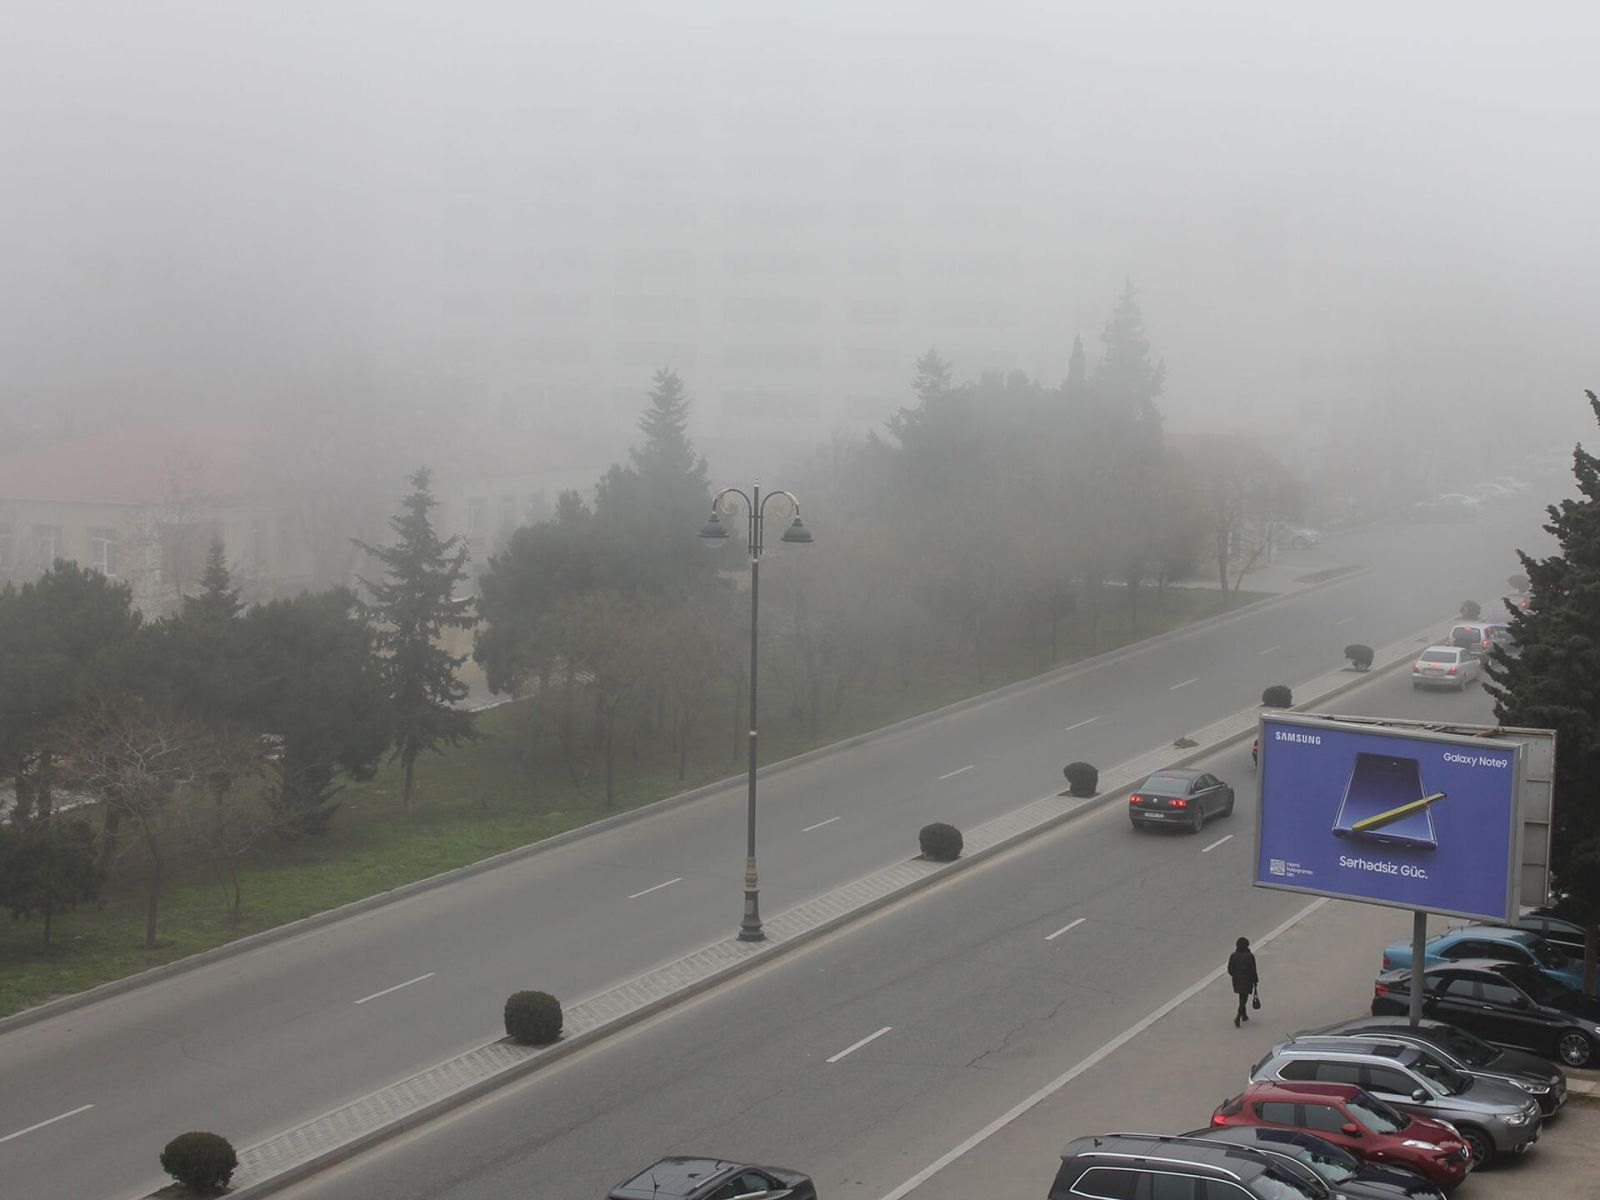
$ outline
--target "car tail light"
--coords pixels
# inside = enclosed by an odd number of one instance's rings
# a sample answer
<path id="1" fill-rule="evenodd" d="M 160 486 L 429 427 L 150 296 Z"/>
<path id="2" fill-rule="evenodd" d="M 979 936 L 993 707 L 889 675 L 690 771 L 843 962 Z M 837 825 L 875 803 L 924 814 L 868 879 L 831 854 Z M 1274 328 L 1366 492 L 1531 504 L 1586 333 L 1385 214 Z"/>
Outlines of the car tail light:
<path id="1" fill-rule="evenodd" d="M 1392 969 L 1392 964 L 1390 958 L 1387 954 L 1384 954 L 1382 958 L 1382 969 L 1386 971 Z"/>
<path id="2" fill-rule="evenodd" d="M 1216 1112 L 1213 1116 L 1211 1124 L 1215 1126 L 1226 1126 L 1226 1120 L 1221 1112 Z"/>
<path id="3" fill-rule="evenodd" d="M 1142 797 L 1137 794 L 1130 795 L 1130 804 L 1136 805 L 1142 803 Z"/>
<path id="4" fill-rule="evenodd" d="M 1187 800 L 1183 798 L 1171 798 L 1169 801 L 1170 806 L 1176 808 L 1183 808 L 1187 806 Z"/>
<path id="5" fill-rule="evenodd" d="M 1453 675 L 1457 673 L 1457 667 L 1453 665 L 1448 668 L 1448 673 Z"/>
<path id="6" fill-rule="evenodd" d="M 1389 995 L 1389 988 L 1381 982 L 1379 983 L 1375 983 L 1374 988 L 1375 995 Z"/>

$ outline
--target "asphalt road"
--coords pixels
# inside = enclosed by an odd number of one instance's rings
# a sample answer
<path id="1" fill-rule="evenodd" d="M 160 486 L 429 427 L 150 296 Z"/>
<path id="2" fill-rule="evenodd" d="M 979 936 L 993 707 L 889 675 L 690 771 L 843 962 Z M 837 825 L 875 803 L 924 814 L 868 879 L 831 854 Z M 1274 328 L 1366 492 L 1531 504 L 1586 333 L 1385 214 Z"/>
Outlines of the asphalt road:
<path id="1" fill-rule="evenodd" d="M 576 1001 L 732 932 L 738 920 L 743 859 L 743 788 L 735 788 L 528 860 L 0 1037 L 0 1178 L 33 1200 L 82 1200 L 139 1195 L 162 1181 L 154 1158 L 175 1130 L 211 1127 L 244 1146 L 496 1035 L 504 995 L 533 986 Z M 916 829 L 931 819 L 973 825 L 1059 788 L 1061 764 L 1078 757 L 1109 766 L 1254 702 L 1265 684 L 1308 679 L 1338 664 L 1347 641 L 1383 644 L 1451 614 L 1464 597 L 1490 602 L 1516 567 L 1511 548 L 1544 543 L 1535 504 L 1494 511 L 1477 526 L 1397 526 L 1344 535 L 1301 555 L 1307 571 L 1347 561 L 1368 564 L 1372 572 L 925 725 L 827 756 L 762 782 L 760 844 L 764 911 L 769 915 L 912 853 Z"/>
<path id="2" fill-rule="evenodd" d="M 1237 786 L 1235 816 L 1212 821 L 1200 835 L 1133 832 L 1121 804 L 1104 808 L 632 1032 L 575 1056 L 552 1070 L 286 1193 L 295 1200 L 571 1200 L 593 1197 L 663 1154 L 707 1153 L 774 1163 L 812 1172 L 822 1196 L 882 1198 L 929 1163 L 1221 964 L 1239 933 L 1258 939 L 1307 906 L 1308 898 L 1249 887 L 1255 806 L 1248 746 L 1239 746 L 1202 764 Z M 1489 699 L 1478 686 L 1462 694 L 1414 693 L 1404 675 L 1389 675 L 1341 698 L 1341 712 L 1482 722 L 1492 720 Z M 985 1194 L 1024 1197 L 1042 1194 L 1052 1165 L 1047 1156 L 1022 1187 L 997 1187 Z M 1229 1033 L 1225 997 L 1194 1035 L 1210 1043 Z M 1185 1088 L 1180 1057 L 1143 1085 L 1162 1093 Z M 1371 973 L 1360 974 L 1338 1012 L 1357 1013 L 1370 995 Z M 1376 972 L 1381 939 L 1356 956 Z M 1387 913 L 1398 936 L 1410 927 L 1407 914 Z M 1281 1005 L 1270 979 L 1263 991 Z"/>

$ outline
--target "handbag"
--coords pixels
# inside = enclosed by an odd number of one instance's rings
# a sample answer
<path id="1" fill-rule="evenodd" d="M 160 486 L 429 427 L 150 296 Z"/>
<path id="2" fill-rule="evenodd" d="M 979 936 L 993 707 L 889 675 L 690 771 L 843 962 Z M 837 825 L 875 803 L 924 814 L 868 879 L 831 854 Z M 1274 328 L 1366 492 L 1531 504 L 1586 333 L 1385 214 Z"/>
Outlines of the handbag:
<path id="1" fill-rule="evenodd" d="M 1259 993 L 1259 986 L 1257 985 L 1253 992 L 1251 1002 L 1251 1007 L 1256 1010 L 1260 1010 L 1262 1006 L 1261 999 Z"/>

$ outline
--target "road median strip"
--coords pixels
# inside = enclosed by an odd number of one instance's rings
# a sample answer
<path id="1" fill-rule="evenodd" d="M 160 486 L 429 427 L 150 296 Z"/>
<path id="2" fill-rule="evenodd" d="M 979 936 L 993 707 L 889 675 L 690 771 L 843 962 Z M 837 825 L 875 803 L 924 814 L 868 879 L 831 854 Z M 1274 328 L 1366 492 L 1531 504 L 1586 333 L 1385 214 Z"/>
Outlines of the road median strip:
<path id="1" fill-rule="evenodd" d="M 504 1040 L 491 1042 L 376 1091 L 241 1151 L 230 1198 L 244 1200 L 265 1196 L 484 1095 L 857 920 L 1078 817 L 1124 799 L 1136 784 L 1156 770 L 1188 765 L 1253 735 L 1261 708 L 1252 705 L 1191 733 L 1196 747 L 1174 759 L 1171 746 L 1161 746 L 1100 773 L 1101 792 L 1089 799 L 1051 793 L 976 827 L 965 835 L 963 857 L 946 864 L 915 858 L 890 865 L 784 911 L 766 922 L 767 941 L 760 943 L 723 939 L 564 1009 L 564 1038 L 550 1047 L 531 1047 Z M 1316 708 L 1372 679 L 1402 667 L 1429 638 L 1425 631 L 1388 644 L 1374 658 L 1383 665 L 1362 673 L 1341 667 L 1298 685 L 1310 698 L 1295 708 Z"/>

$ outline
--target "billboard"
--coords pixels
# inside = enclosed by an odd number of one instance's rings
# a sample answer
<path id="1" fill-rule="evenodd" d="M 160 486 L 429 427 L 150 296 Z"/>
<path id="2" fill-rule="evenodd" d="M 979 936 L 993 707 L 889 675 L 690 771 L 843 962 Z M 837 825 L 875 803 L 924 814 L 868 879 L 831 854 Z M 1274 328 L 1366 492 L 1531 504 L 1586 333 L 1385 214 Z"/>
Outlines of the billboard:
<path id="1" fill-rule="evenodd" d="M 1518 805 L 1523 773 L 1523 745 L 1515 741 L 1453 735 L 1424 729 L 1359 727 L 1324 718 L 1285 713 L 1260 717 L 1259 808 L 1254 879 L 1255 885 L 1464 917 L 1503 920 L 1515 915 L 1521 851 L 1521 816 Z"/>

